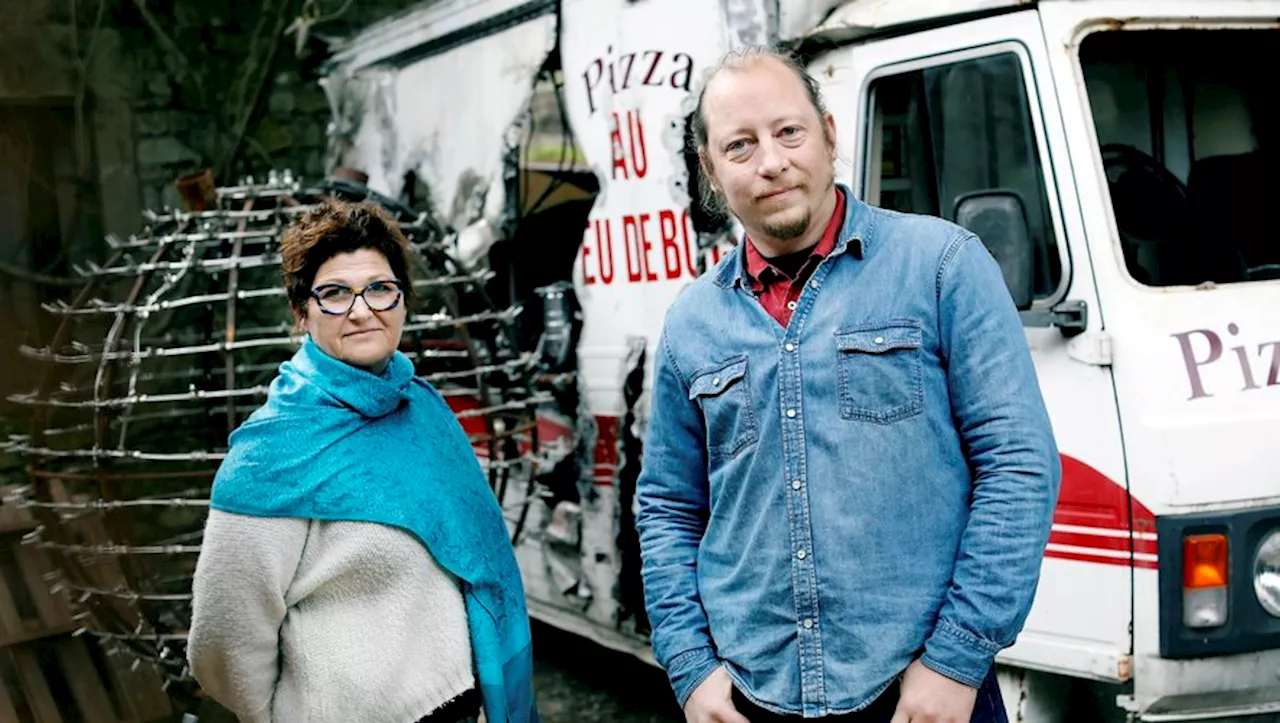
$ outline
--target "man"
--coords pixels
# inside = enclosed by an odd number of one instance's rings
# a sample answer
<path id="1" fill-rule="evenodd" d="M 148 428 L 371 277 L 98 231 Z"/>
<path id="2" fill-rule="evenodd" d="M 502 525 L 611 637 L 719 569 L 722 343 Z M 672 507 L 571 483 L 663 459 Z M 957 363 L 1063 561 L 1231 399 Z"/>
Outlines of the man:
<path id="1" fill-rule="evenodd" d="M 996 263 L 976 236 L 941 219 L 872 209 L 834 181 L 836 127 L 812 79 L 794 62 L 763 50 L 730 55 L 703 87 L 693 125 L 705 182 L 746 230 L 745 243 L 687 289 L 669 311 L 657 352 L 653 399 L 638 495 L 643 574 L 654 647 L 690 723 L 761 723 L 806 718 L 873 723 L 950 723 L 1006 720 L 992 666 L 996 651 L 1013 643 L 1031 604 L 1061 476 L 1057 452 L 1020 321 Z"/>

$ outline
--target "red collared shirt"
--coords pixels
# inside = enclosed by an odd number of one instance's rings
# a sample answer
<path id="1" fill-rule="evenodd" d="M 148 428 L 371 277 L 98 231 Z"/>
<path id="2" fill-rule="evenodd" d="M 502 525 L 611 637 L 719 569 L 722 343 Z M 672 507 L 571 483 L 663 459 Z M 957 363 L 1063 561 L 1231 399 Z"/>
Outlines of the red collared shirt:
<path id="1" fill-rule="evenodd" d="M 747 238 L 745 250 L 747 270 L 753 292 L 768 313 L 785 328 L 788 324 L 806 282 L 820 263 L 835 247 L 844 216 L 846 202 L 843 193 L 837 189 L 837 203 L 832 217 L 821 239 L 812 249 L 809 256 L 793 278 L 770 263 Z"/>

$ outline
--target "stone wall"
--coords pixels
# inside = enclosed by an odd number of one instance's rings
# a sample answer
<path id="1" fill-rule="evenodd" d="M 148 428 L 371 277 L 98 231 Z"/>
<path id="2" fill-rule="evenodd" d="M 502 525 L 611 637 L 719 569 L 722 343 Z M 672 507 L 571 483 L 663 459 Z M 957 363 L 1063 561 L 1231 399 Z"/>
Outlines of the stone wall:
<path id="1" fill-rule="evenodd" d="M 203 167 L 213 168 L 220 184 L 233 182 L 247 175 L 263 176 L 269 168 L 287 168 L 307 178 L 318 178 L 324 171 L 325 131 L 329 121 L 328 103 L 317 82 L 317 67 L 326 55 L 326 39 L 347 37 L 371 23 L 418 3 L 411 0 L 265 0 L 252 4 L 227 0 L 181 0 L 150 4 L 136 0 L 106 0 L 118 4 L 115 22 L 138 70 L 133 107 L 138 181 L 144 206 L 176 205 L 178 201 L 172 181 L 183 173 Z"/>
<path id="2" fill-rule="evenodd" d="M 9 0 L 0 39 L 0 114 L 8 102 L 71 104 L 82 95 L 85 125 L 115 124 L 109 139 L 99 134 L 93 145 L 103 206 L 110 206 L 105 231 L 123 233 L 137 228 L 126 220 L 142 207 L 154 208 L 179 202 L 172 182 L 178 175 L 204 167 L 214 168 L 219 182 L 231 182 L 249 174 L 262 175 L 270 168 L 289 168 L 310 178 L 321 176 L 329 109 L 315 72 L 325 56 L 326 40 L 350 36 L 360 28 L 417 4 L 423 0 L 262 0 L 256 3 L 216 0 Z M 118 148 L 103 147 L 125 142 L 129 157 L 117 157 Z"/>

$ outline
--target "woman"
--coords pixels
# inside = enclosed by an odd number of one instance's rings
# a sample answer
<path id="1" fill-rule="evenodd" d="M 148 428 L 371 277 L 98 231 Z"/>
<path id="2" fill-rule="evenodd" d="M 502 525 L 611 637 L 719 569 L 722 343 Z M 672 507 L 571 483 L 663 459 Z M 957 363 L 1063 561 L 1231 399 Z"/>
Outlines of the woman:
<path id="1" fill-rule="evenodd" d="M 284 235 L 280 249 L 286 290 L 296 321 L 307 337 L 270 386 L 267 402 L 230 436 L 230 449 L 214 480 L 209 517 L 193 583 L 193 617 L 187 653 L 194 676 L 208 694 L 247 723 L 337 722 L 388 723 L 472 721 L 482 704 L 489 723 L 524 723 L 538 720 L 532 694 L 529 627 L 519 573 L 500 510 L 461 427 L 436 389 L 416 377 L 412 363 L 397 350 L 412 294 L 406 240 L 388 214 L 376 205 L 327 201 L 299 219 Z"/>

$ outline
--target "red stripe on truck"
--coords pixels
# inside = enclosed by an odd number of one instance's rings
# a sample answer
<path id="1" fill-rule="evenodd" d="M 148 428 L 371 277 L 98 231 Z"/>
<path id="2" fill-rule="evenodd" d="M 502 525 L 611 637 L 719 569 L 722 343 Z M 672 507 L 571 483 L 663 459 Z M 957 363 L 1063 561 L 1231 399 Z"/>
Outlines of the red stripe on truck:
<path id="1" fill-rule="evenodd" d="M 1152 569 L 1157 569 L 1157 551 L 1155 515 L 1137 499 L 1131 497 L 1123 486 L 1082 461 L 1067 455 L 1061 455 L 1062 483 L 1046 557 Z"/>

